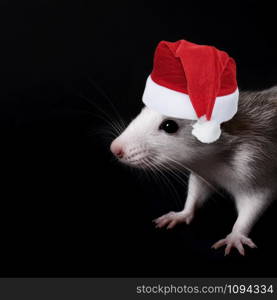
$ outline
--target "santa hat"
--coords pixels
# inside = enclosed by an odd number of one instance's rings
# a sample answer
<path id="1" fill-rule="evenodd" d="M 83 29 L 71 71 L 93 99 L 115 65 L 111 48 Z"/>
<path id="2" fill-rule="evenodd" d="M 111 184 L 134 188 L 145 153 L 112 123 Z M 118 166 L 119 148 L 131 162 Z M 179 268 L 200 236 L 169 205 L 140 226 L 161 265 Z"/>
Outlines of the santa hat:
<path id="1" fill-rule="evenodd" d="M 221 134 L 220 124 L 231 119 L 237 111 L 239 94 L 236 79 L 236 65 L 234 60 L 225 52 L 219 50 L 211 46 L 199 45 L 183 40 L 175 42 L 168 42 L 164 41 L 160 42 L 155 52 L 153 70 L 147 81 L 143 97 L 144 104 L 166 116 L 170 117 L 193 120 L 198 120 L 193 126 L 192 134 L 200 141 L 204 143 L 211 143 L 217 140 Z"/>

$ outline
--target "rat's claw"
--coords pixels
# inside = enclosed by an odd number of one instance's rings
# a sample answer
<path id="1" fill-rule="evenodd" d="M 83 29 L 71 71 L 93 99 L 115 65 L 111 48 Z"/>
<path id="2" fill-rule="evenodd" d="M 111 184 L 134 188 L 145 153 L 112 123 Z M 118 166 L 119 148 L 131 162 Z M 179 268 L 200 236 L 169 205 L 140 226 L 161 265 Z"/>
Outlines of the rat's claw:
<path id="1" fill-rule="evenodd" d="M 250 247 L 251 248 L 257 248 L 256 244 L 249 238 L 245 238 L 244 241 L 244 243 Z"/>
<path id="2" fill-rule="evenodd" d="M 226 244 L 226 239 L 222 239 L 220 240 L 214 244 L 212 244 L 214 245 L 210 248 L 217 249 L 221 247 L 225 244 Z"/>
<path id="3" fill-rule="evenodd" d="M 167 229 L 170 229 L 174 227 L 179 223 L 184 223 L 184 222 L 188 224 L 190 223 L 193 217 L 193 214 L 190 212 L 183 211 L 179 212 L 171 212 L 160 217 L 152 221 L 156 224 L 156 228 L 161 228 L 166 226 L 167 224 Z"/>
<path id="4" fill-rule="evenodd" d="M 246 245 L 252 248 L 256 248 L 257 247 L 250 238 L 247 237 L 242 234 L 238 233 L 231 233 L 224 239 L 222 239 L 215 243 L 212 247 L 213 249 L 217 249 L 225 245 L 226 245 L 225 251 L 225 255 L 229 255 L 232 248 L 236 248 L 241 255 L 244 256 L 245 254 L 245 250 L 243 245 Z"/>
<path id="5" fill-rule="evenodd" d="M 172 220 L 174 221 L 171 221 L 167 227 L 167 229 L 171 229 L 177 224 L 177 220 Z"/>

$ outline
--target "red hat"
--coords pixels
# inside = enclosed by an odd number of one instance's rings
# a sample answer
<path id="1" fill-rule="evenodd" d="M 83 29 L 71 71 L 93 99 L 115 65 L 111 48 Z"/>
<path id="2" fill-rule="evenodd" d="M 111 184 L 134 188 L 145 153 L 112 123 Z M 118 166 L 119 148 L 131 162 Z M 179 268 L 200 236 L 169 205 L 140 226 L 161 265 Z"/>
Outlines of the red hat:
<path id="1" fill-rule="evenodd" d="M 238 101 L 238 90 L 236 78 L 236 65 L 234 60 L 225 52 L 219 50 L 211 46 L 199 45 L 183 40 L 175 42 L 169 42 L 163 41 L 159 43 L 155 53 L 153 70 L 147 81 L 143 97 L 143 101 L 145 105 L 167 116 L 171 117 L 194 120 L 199 120 L 193 126 L 192 134 L 198 138 L 201 142 L 208 143 L 215 142 L 221 135 L 220 124 L 231 119 L 237 111 Z"/>

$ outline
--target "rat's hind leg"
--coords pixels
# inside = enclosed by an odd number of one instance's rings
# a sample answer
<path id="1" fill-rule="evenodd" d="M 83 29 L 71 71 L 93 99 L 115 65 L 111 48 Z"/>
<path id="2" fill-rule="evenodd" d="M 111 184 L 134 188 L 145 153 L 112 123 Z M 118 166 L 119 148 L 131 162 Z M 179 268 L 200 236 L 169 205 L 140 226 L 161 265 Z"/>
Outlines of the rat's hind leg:
<path id="1" fill-rule="evenodd" d="M 167 226 L 168 229 L 173 228 L 176 224 L 181 223 L 185 223 L 189 224 L 194 216 L 195 209 L 201 206 L 204 201 L 211 193 L 211 188 L 203 180 L 193 173 L 190 174 L 188 185 L 188 192 L 186 202 L 183 210 L 179 212 L 170 212 L 158 218 L 153 221 L 156 225 L 157 228 L 161 228 Z"/>
<path id="2" fill-rule="evenodd" d="M 254 224 L 258 218 L 266 208 L 268 205 L 268 193 L 263 191 L 251 194 L 245 194 L 237 196 L 235 199 L 238 212 L 238 216 L 236 221 L 233 227 L 232 232 L 223 239 L 215 243 L 211 248 L 217 249 L 223 246 L 226 246 L 225 251 L 225 255 L 229 254 L 232 248 L 236 248 L 241 255 L 245 255 L 244 244 L 252 248 L 256 248 L 256 246 L 253 242 L 248 236 Z"/>

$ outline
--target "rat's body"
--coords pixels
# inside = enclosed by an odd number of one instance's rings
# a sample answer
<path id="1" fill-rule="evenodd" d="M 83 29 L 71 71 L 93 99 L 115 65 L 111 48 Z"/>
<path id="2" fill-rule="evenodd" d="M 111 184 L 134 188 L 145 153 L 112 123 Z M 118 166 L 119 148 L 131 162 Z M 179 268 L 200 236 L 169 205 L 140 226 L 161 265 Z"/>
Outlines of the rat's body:
<path id="1" fill-rule="evenodd" d="M 188 188 L 188 194 L 184 209 L 180 212 L 171 212 L 155 220 L 157 227 L 164 227 L 173 228 L 177 223 L 184 222 L 189 223 L 192 219 L 196 209 L 209 197 L 216 187 L 224 188 L 234 199 L 238 212 L 238 217 L 230 234 L 224 239 L 214 244 L 214 248 L 226 245 L 225 253 L 229 254 L 232 247 L 236 247 L 240 253 L 244 255 L 243 243 L 253 248 L 255 245 L 248 236 L 253 224 L 276 196 L 277 187 L 277 87 L 259 92 L 244 92 L 240 94 L 238 113 L 228 122 L 222 124 L 222 134 L 219 140 L 210 144 L 200 143 L 191 133 L 192 121 L 169 118 L 149 109 L 145 108 L 118 138 L 113 142 L 111 149 L 123 162 L 137 167 L 148 168 L 158 168 L 162 167 L 180 169 L 184 167 L 191 171 Z M 160 125 L 170 120 L 178 125 L 177 131 L 168 133 L 164 128 L 171 125 Z"/>

